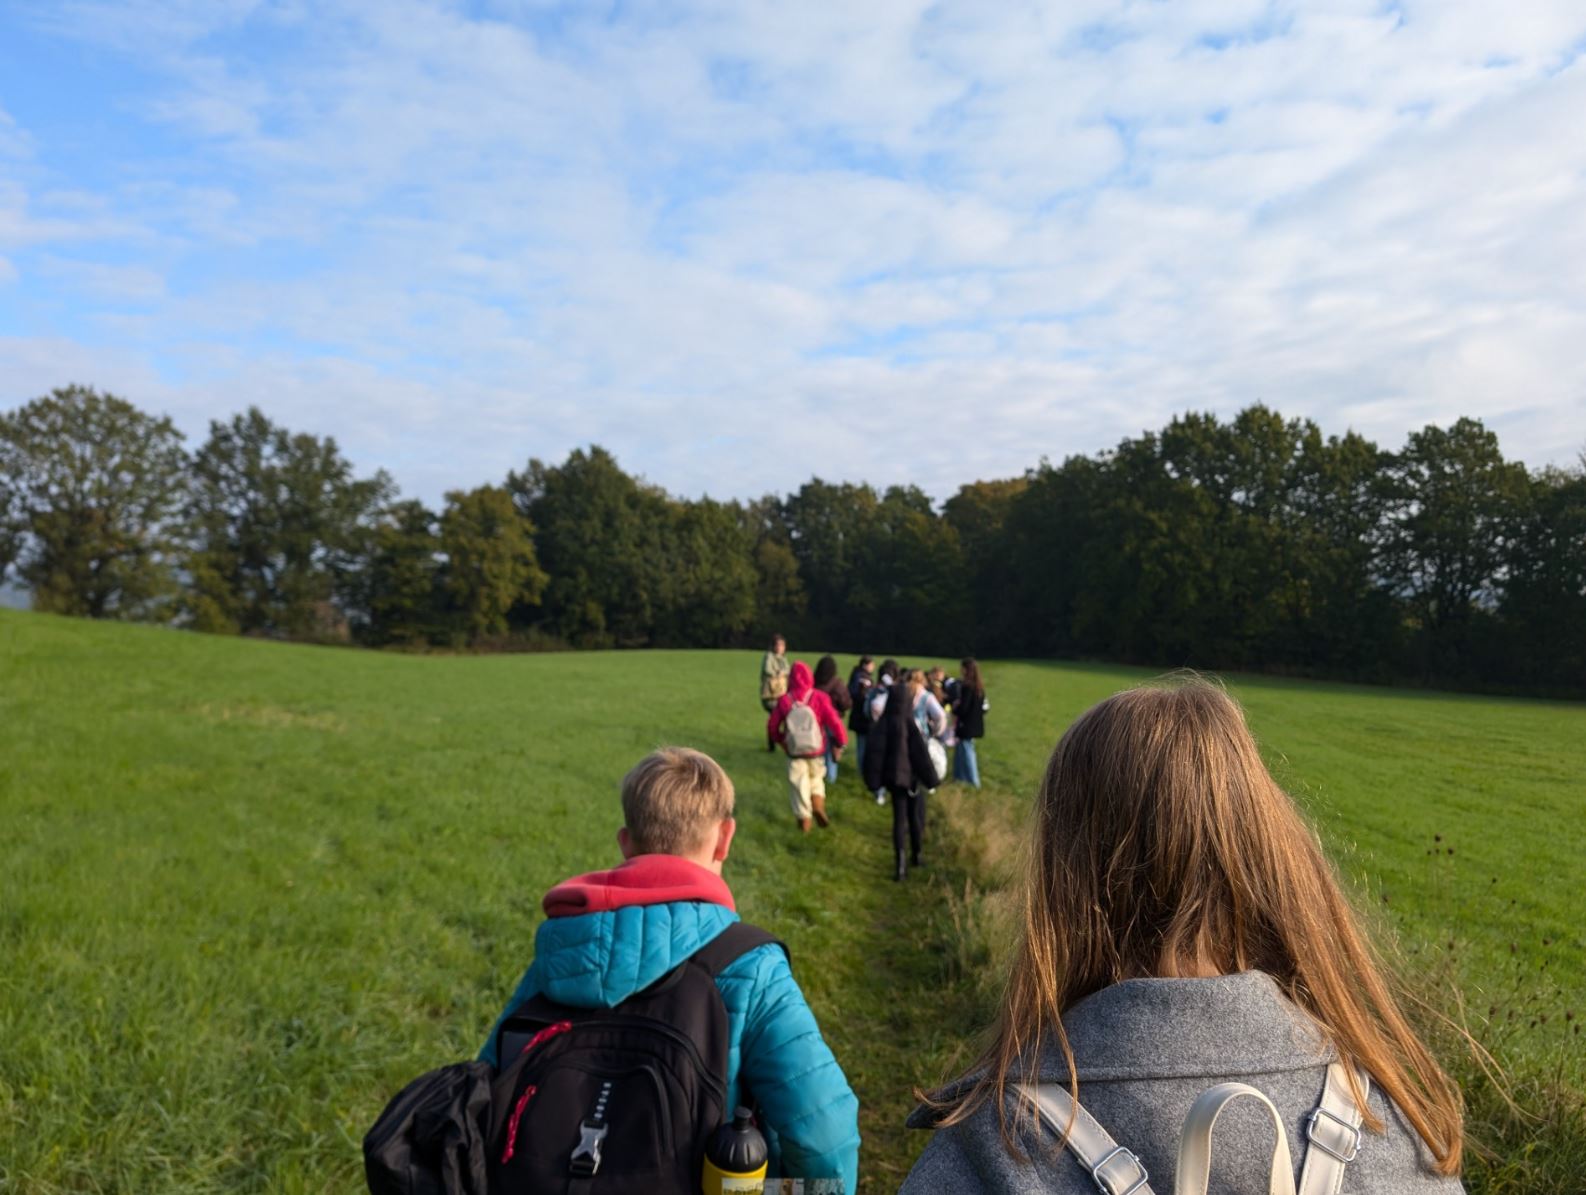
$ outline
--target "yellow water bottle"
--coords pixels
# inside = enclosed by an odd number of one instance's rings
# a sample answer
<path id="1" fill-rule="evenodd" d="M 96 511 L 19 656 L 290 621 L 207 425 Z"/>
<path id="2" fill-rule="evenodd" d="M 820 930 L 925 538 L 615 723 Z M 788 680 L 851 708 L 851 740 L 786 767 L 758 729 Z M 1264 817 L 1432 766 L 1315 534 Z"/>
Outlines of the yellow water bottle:
<path id="1" fill-rule="evenodd" d="M 702 1186 L 703 1195 L 759 1195 L 763 1192 L 768 1166 L 768 1148 L 764 1137 L 754 1125 L 752 1111 L 742 1106 L 735 1108 L 732 1121 L 719 1127 L 707 1145 Z"/>

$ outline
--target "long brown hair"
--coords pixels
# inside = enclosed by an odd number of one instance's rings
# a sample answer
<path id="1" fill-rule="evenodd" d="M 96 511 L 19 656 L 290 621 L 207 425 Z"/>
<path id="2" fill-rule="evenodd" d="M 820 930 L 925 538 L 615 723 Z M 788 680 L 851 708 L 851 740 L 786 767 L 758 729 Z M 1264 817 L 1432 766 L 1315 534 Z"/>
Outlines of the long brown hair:
<path id="1" fill-rule="evenodd" d="M 983 696 L 985 691 L 984 683 L 976 660 L 971 657 L 965 657 L 961 662 L 961 684 L 963 688 L 977 696 Z"/>
<path id="2" fill-rule="evenodd" d="M 1010 1153 L 1019 1153 L 1007 1096 L 1051 1037 L 1067 1063 L 1071 1093 L 1079 1099 L 1076 1063 L 1060 1017 L 1080 999 L 1129 978 L 1229 974 L 1255 969 L 1269 973 L 1287 997 L 1313 1017 L 1344 1060 L 1364 1067 L 1425 1141 L 1443 1175 L 1459 1172 L 1463 1141 L 1461 1094 L 1413 1031 L 1311 828 L 1264 766 L 1238 704 L 1218 686 L 1196 679 L 1120 692 L 1087 710 L 1066 730 L 1050 758 L 1038 797 L 1018 945 L 991 1042 L 957 1093 L 933 1102 L 943 1124 L 957 1123 L 992 1100 Z M 1381 1132 L 1383 1123 L 1366 1108 L 1366 1127 Z M 1022 1105 L 1034 1123 L 1035 1109 L 1027 1098 Z"/>

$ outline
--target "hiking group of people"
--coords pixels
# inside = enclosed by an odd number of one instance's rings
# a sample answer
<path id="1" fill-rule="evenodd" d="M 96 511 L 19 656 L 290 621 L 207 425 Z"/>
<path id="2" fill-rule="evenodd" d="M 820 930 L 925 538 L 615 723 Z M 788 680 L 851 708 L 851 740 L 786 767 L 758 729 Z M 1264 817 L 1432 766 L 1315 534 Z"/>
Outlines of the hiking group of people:
<path id="1" fill-rule="evenodd" d="M 978 1058 L 957 1078 L 924 1096 L 907 1123 L 932 1134 L 901 1188 L 904 1195 L 1084 1195 L 1206 1190 L 1213 1152 L 1222 1195 L 1337 1195 L 1341 1190 L 1416 1195 L 1460 1193 L 1460 1094 L 1411 1027 L 1311 828 L 1265 767 L 1239 707 L 1220 687 L 1199 681 L 1121 691 L 1083 713 L 1059 739 L 1037 790 L 1021 905 L 998 1014 Z M 364 1142 L 371 1191 L 511 1195 L 520 1192 L 666 1195 L 763 1189 L 807 1195 L 855 1195 L 859 1172 L 859 1102 L 804 997 L 785 948 L 766 931 L 742 923 L 723 871 L 736 841 L 735 788 L 724 770 L 702 752 L 669 746 L 644 757 L 621 781 L 620 865 L 567 879 L 546 892 L 532 960 L 475 1061 L 429 1073 L 396 1096 Z M 896 803 L 908 791 L 900 756 L 924 767 L 916 685 L 883 665 L 873 685 L 884 699 L 863 748 Z M 844 743 L 835 714 L 816 713 L 822 728 Z M 815 765 L 803 764 L 813 816 Z M 872 1078 L 908 1090 L 912 1075 Z M 966 1038 L 977 1026 L 942 1026 Z"/>
<path id="2" fill-rule="evenodd" d="M 942 668 L 905 668 L 889 657 L 877 669 L 873 656 L 862 655 L 844 682 L 833 655 L 822 656 L 813 672 L 803 661 L 788 661 L 785 637 L 775 634 L 761 662 L 760 701 L 767 714 L 767 750 L 786 752 L 789 796 L 794 818 L 802 832 L 831 824 L 826 804 L 827 785 L 836 782 L 844 750 L 852 743 L 865 787 L 883 806 L 890 798 L 893 812 L 894 879 L 904 880 L 909 866 L 920 865 L 926 820 L 926 797 L 947 778 L 947 751 L 952 750 L 952 779 L 979 789 L 981 780 L 975 742 L 985 735 L 985 715 L 990 705 L 977 661 L 965 656 L 959 677 L 948 677 Z"/>

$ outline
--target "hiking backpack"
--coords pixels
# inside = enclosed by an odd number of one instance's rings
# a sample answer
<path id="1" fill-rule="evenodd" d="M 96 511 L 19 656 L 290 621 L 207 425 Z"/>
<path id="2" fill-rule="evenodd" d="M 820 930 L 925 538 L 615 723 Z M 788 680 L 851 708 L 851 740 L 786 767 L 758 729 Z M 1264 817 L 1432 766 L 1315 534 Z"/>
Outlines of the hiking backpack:
<path id="1" fill-rule="evenodd" d="M 725 1085 L 730 1043 L 727 1012 L 715 980 L 720 971 L 744 954 L 765 944 L 783 945 L 762 929 L 736 922 L 656 982 L 610 1009 L 563 1006 L 542 995 L 527 1000 L 504 1018 L 497 1035 L 498 1067 L 479 1062 L 458 1063 L 423 1075 L 394 1097 L 364 1140 L 366 1178 L 372 1195 L 497 1195 L 550 1192 L 596 1195 L 666 1195 L 699 1190 L 706 1142 L 727 1117 Z"/>
<path id="2" fill-rule="evenodd" d="M 1276 1133 L 1268 1180 L 1270 1195 L 1338 1195 L 1347 1164 L 1355 1159 L 1361 1145 L 1363 1117 L 1352 1096 L 1346 1067 L 1336 1060 L 1328 1066 L 1321 1101 L 1305 1120 L 1307 1147 L 1298 1189 L 1294 1182 L 1290 1149 L 1282 1116 L 1266 1095 L 1248 1084 L 1229 1082 L 1210 1087 L 1196 1099 L 1185 1119 L 1180 1138 L 1173 1195 L 1206 1195 L 1210 1176 L 1212 1130 L 1219 1113 L 1233 1100 L 1252 1097 L 1267 1110 Z M 1061 1137 L 1104 1195 L 1153 1195 L 1146 1169 L 1134 1152 L 1118 1144 L 1059 1083 L 1023 1087 L 1035 1101 L 1043 1122 Z M 1363 1100 L 1369 1092 L 1369 1080 L 1364 1071 L 1355 1070 Z"/>
<path id="3" fill-rule="evenodd" d="M 825 743 L 818 718 L 810 703 L 809 694 L 805 699 L 793 701 L 785 717 L 785 745 L 788 756 L 798 758 L 819 756 L 824 753 Z"/>

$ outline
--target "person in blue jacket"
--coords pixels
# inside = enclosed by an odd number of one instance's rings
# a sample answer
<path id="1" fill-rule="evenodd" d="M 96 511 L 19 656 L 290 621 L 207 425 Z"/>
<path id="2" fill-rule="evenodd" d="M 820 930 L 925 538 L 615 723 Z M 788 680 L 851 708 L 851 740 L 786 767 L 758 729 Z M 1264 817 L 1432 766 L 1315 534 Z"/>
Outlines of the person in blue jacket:
<path id="1" fill-rule="evenodd" d="M 721 874 L 736 829 L 733 785 L 718 763 L 700 752 L 671 746 L 652 753 L 631 770 L 622 783 L 623 826 L 616 836 L 625 862 L 613 869 L 575 877 L 553 887 L 542 900 L 546 918 L 536 933 L 535 956 L 480 1051 L 480 1059 L 495 1065 L 496 1030 L 511 1010 L 537 994 L 576 1007 L 612 1007 L 663 976 L 739 919 L 733 897 Z M 770 1150 L 770 1176 L 840 1181 L 828 1189 L 856 1192 L 859 1148 L 858 1101 L 826 1042 L 779 946 L 768 944 L 752 949 L 722 970 L 716 981 L 729 1017 L 730 1049 L 725 1107 L 754 1104 Z"/>

